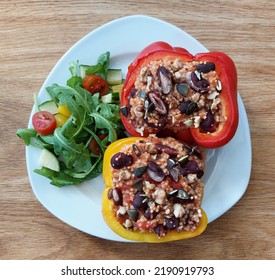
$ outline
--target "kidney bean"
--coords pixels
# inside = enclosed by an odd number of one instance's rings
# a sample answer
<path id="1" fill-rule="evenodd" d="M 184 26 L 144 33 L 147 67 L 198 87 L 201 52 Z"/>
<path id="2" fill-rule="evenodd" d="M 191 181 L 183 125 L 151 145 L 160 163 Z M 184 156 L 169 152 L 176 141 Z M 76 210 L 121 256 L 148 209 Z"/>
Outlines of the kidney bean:
<path id="1" fill-rule="evenodd" d="M 150 220 L 154 219 L 157 215 L 158 213 L 154 211 L 155 212 L 151 212 L 150 207 L 148 207 L 145 212 L 144 215 L 145 218 L 149 220 Z"/>
<path id="2" fill-rule="evenodd" d="M 117 152 L 119 153 L 114 154 L 111 159 L 111 166 L 115 169 L 120 169 L 124 167 L 132 165 L 133 159 L 131 155 L 127 155 L 121 152 Z"/>
<path id="3" fill-rule="evenodd" d="M 173 217 L 174 218 L 168 218 L 165 220 L 165 224 L 166 228 L 172 230 L 178 228 L 179 224 L 179 223 L 178 219 Z"/>
<path id="4" fill-rule="evenodd" d="M 121 190 L 117 188 L 114 188 L 112 191 L 112 197 L 115 204 L 116 205 L 122 206 L 123 200 L 123 198 Z"/>
<path id="5" fill-rule="evenodd" d="M 152 118 L 150 122 L 147 117 L 147 119 L 144 119 L 144 121 L 149 127 L 157 129 L 162 129 L 166 126 L 167 122 L 167 120 L 166 116 L 160 116 L 157 120 L 156 118 L 156 122 L 152 122 Z"/>
<path id="6" fill-rule="evenodd" d="M 162 115 L 166 115 L 167 114 L 167 110 L 166 105 L 159 94 L 156 92 L 151 92 L 149 93 L 149 97 L 150 101 L 154 104 L 155 109 L 158 113 Z"/>
<path id="7" fill-rule="evenodd" d="M 177 150 L 166 145 L 160 144 L 156 144 L 156 146 L 157 150 L 165 153 L 173 157 L 176 157 L 178 154 Z"/>
<path id="8" fill-rule="evenodd" d="M 201 130 L 205 132 L 213 132 L 215 129 L 215 125 L 214 127 L 215 121 L 214 116 L 211 111 L 210 109 L 207 113 L 206 118 L 201 120 L 200 126 Z"/>
<path id="9" fill-rule="evenodd" d="M 204 62 L 206 63 L 202 63 L 196 66 L 196 70 L 201 73 L 207 73 L 211 71 L 215 71 L 215 64 L 211 62 Z"/>
<path id="10" fill-rule="evenodd" d="M 133 200 L 132 202 L 132 206 L 133 204 L 134 208 L 139 209 L 145 209 L 147 207 L 147 203 L 145 193 L 141 191 L 138 191 L 135 195 Z"/>
<path id="11" fill-rule="evenodd" d="M 159 224 L 153 228 L 154 232 L 160 237 L 162 237 L 166 235 L 167 231 L 167 228 L 163 225 Z"/>
<path id="12" fill-rule="evenodd" d="M 152 161 L 150 161 L 148 162 L 147 173 L 148 175 L 153 181 L 158 182 L 162 182 L 164 180 L 165 176 L 164 172 L 163 171 L 159 166 L 158 164 Z"/>
<path id="13" fill-rule="evenodd" d="M 164 94 L 168 94 L 172 89 L 172 75 L 170 71 L 166 68 L 164 66 L 160 66 L 157 71 L 158 76 L 160 80 L 160 85 L 162 89 L 162 93 Z"/>

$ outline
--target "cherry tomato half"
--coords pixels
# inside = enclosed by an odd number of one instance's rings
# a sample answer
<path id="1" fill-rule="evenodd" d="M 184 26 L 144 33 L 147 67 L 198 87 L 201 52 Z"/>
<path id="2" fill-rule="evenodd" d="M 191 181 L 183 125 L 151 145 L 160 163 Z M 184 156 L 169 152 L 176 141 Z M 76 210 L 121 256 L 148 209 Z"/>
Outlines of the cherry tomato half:
<path id="1" fill-rule="evenodd" d="M 94 139 L 96 138 L 93 138 L 90 143 L 89 147 L 92 153 L 96 155 L 100 155 L 101 151 L 102 152 L 100 147 L 96 140 Z M 103 134 L 101 135 L 100 135 L 97 137 L 101 140 L 102 140 L 108 135 Z"/>
<path id="2" fill-rule="evenodd" d="M 91 74 L 92 75 L 88 75 L 83 79 L 82 86 L 87 90 L 93 94 L 95 93 L 99 93 L 101 97 L 102 96 L 105 95 L 108 93 L 108 89 L 109 87 L 107 81 L 106 81 L 101 77 L 100 76 Z"/>
<path id="3" fill-rule="evenodd" d="M 38 134 L 44 135 L 48 135 L 54 132 L 54 131 L 56 127 L 56 120 L 54 116 L 54 115 L 49 112 L 45 111 L 40 111 L 36 113 L 35 113 L 32 118 L 32 123 L 34 128 Z"/>

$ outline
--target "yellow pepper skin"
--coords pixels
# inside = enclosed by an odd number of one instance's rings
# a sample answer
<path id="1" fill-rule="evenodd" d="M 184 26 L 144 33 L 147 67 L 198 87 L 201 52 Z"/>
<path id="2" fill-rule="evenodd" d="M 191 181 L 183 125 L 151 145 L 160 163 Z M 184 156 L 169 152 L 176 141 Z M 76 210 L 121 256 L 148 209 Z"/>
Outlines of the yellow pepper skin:
<path id="1" fill-rule="evenodd" d="M 59 113 L 63 115 L 68 117 L 69 118 L 71 114 L 71 113 L 68 108 L 66 104 L 62 104 L 64 105 L 59 105 L 58 108 L 58 113 Z"/>
<path id="2" fill-rule="evenodd" d="M 57 127 L 60 127 L 64 125 L 68 119 L 68 116 L 66 116 L 60 113 L 57 113 L 55 116 Z"/>
<path id="3" fill-rule="evenodd" d="M 156 243 L 167 242 L 185 239 L 197 236 L 201 234 L 206 229 L 208 221 L 206 213 L 201 209 L 202 216 L 199 224 L 195 231 L 189 231 L 191 232 L 183 231 L 177 232 L 172 230 L 168 230 L 167 234 L 163 237 L 159 237 L 153 232 L 142 232 L 124 228 L 117 220 L 116 215 L 114 210 L 114 203 L 112 199 L 108 200 L 108 192 L 112 187 L 112 179 L 111 166 L 110 162 L 113 155 L 121 150 L 122 147 L 127 144 L 133 144 L 138 140 L 145 139 L 141 137 L 129 137 L 117 141 L 113 143 L 109 146 L 105 152 L 104 156 L 103 165 L 103 179 L 106 186 L 103 192 L 102 197 L 102 211 L 103 217 L 106 223 L 115 233 L 124 238 L 128 240 L 140 242 L 152 243 Z"/>

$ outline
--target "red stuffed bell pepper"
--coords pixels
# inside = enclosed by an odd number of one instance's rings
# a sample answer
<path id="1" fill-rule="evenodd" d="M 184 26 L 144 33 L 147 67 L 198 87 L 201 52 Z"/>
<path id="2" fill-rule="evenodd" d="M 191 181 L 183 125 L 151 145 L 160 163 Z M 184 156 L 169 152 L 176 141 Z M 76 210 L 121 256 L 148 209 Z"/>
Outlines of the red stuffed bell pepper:
<path id="1" fill-rule="evenodd" d="M 126 130 L 133 136 L 145 136 L 152 134 L 168 135 L 187 142 L 194 142 L 205 148 L 215 148 L 223 146 L 232 139 L 236 131 L 238 124 L 237 81 L 237 73 L 234 63 L 225 53 L 217 52 L 199 53 L 193 56 L 186 49 L 171 46 L 164 42 L 157 42 L 150 45 L 140 52 L 134 61 L 129 67 L 121 97 L 121 117 Z"/>

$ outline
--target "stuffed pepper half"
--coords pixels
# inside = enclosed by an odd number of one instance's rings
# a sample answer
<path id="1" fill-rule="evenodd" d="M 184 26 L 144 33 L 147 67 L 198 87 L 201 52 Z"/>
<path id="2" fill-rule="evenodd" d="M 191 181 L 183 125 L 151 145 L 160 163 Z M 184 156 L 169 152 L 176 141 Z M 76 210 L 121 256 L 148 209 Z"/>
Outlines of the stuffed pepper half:
<path id="1" fill-rule="evenodd" d="M 129 67 L 121 98 L 121 114 L 123 123 L 128 132 L 133 136 L 147 136 L 152 133 L 168 131 L 168 135 L 188 142 L 191 134 L 193 141 L 204 148 L 216 148 L 224 145 L 230 141 L 236 132 L 238 121 L 237 88 L 237 75 L 234 63 L 226 54 L 219 52 L 198 53 L 194 56 L 182 48 L 175 48 L 164 42 L 157 42 L 150 45 L 141 52 Z"/>
<path id="2" fill-rule="evenodd" d="M 133 137 L 120 140 L 110 145 L 106 151 L 104 157 L 103 176 L 106 186 L 103 195 L 103 201 L 102 210 L 105 221 L 114 232 L 126 239 L 144 242 L 164 242 L 178 240 L 193 237 L 202 233 L 207 225 L 207 216 L 201 208 L 204 186 L 202 180 L 205 164 L 205 157 L 203 152 L 196 147 L 192 147 L 170 137 L 161 139 L 151 135 L 147 138 Z"/>

